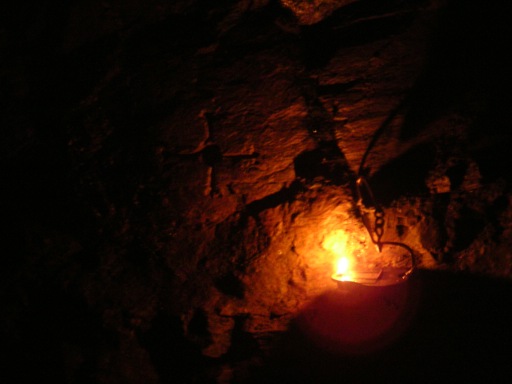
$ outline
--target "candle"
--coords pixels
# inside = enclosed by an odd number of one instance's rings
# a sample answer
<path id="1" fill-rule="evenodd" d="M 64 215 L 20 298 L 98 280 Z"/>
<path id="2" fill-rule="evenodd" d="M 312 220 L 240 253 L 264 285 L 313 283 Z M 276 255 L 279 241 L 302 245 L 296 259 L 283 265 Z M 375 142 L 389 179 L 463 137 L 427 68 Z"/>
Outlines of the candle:
<path id="1" fill-rule="evenodd" d="M 382 269 L 378 268 L 367 269 L 357 268 L 352 268 L 349 258 L 345 256 L 343 256 L 338 260 L 337 265 L 336 272 L 331 276 L 334 281 L 339 282 L 354 282 L 362 284 L 375 284 L 380 277 L 382 273 Z"/>

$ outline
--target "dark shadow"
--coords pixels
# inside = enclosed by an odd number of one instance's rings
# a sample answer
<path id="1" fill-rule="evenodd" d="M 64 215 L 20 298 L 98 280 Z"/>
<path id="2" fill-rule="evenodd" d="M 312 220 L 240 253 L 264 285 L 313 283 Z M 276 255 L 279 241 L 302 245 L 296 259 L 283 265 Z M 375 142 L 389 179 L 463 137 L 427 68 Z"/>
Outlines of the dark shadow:
<path id="1" fill-rule="evenodd" d="M 231 335 L 231 344 L 229 349 L 223 357 L 223 359 L 232 363 L 240 362 L 254 357 L 260 355 L 260 351 L 258 342 L 251 332 L 248 332 L 245 328 L 245 324 L 248 316 L 239 315 L 234 317 L 234 326 Z"/>
<path id="2" fill-rule="evenodd" d="M 453 252 L 458 252 L 467 248 L 476 238 L 479 233 L 484 229 L 485 223 L 484 217 L 478 212 L 467 207 L 463 207 L 458 213 L 454 228 L 455 236 L 453 246 Z"/>
<path id="3" fill-rule="evenodd" d="M 335 142 L 320 142 L 318 148 L 300 153 L 294 160 L 294 165 L 295 173 L 298 178 L 303 179 L 308 183 L 312 183 L 315 178 L 319 178 L 331 182 L 336 185 L 342 185 L 348 183 L 352 174 L 349 168 L 344 155 Z"/>
<path id="4" fill-rule="evenodd" d="M 200 349 L 189 341 L 184 337 L 181 321 L 179 318 L 160 312 L 154 319 L 149 330 L 139 334 L 139 339 L 141 344 L 148 352 L 152 362 L 160 378 L 160 383 L 176 383 L 199 382 L 203 379 L 208 366 L 208 359 L 201 355 Z"/>
<path id="5" fill-rule="evenodd" d="M 89 308 L 84 298 L 76 292 L 68 292 L 52 284 L 37 285 L 34 281 L 32 289 L 26 288 L 22 300 L 2 293 L 3 312 L 0 324 L 0 334 L 1 338 L 0 353 L 2 365 L 0 372 L 0 382 L 32 383 L 40 380 L 55 383 L 91 383 L 97 380 L 101 356 L 107 351 L 118 347 L 117 335 L 104 329 L 100 315 Z"/>
<path id="6" fill-rule="evenodd" d="M 435 148 L 433 143 L 425 143 L 418 145 L 384 165 L 373 175 L 369 181 L 374 191 L 376 197 L 381 204 L 388 205 L 394 200 L 401 196 L 419 196 L 429 193 L 425 181 L 429 171 L 433 168 L 435 157 Z"/>
<path id="7" fill-rule="evenodd" d="M 400 33 L 409 27 L 414 18 L 413 10 L 424 1 L 413 1 L 406 3 L 402 1 L 389 1 L 385 3 L 372 0 L 358 1 L 341 8 L 320 23 L 302 27 L 301 38 L 304 61 L 307 68 L 314 69 L 324 67 L 340 48 L 362 45 Z M 372 17 L 377 14 L 383 17 Z"/>
<path id="8" fill-rule="evenodd" d="M 220 291 L 225 294 L 240 299 L 244 298 L 245 291 L 245 287 L 241 280 L 235 276 L 232 272 L 228 272 L 228 273 L 220 277 L 214 281 L 215 287 Z"/>
<path id="9" fill-rule="evenodd" d="M 293 181 L 289 187 L 284 187 L 277 192 L 266 196 L 261 199 L 256 200 L 246 205 L 245 210 L 248 216 L 256 217 L 258 214 L 267 209 L 274 208 L 282 204 L 292 202 L 299 193 L 304 190 L 304 186 L 298 181 Z"/>
<path id="10" fill-rule="evenodd" d="M 471 2 L 457 1 L 448 1 L 446 6 L 440 10 L 437 25 L 431 38 L 423 72 L 411 91 L 407 100 L 407 112 L 401 133 L 403 140 L 415 137 L 436 119 L 454 112 L 470 118 L 472 122 L 469 128 L 468 144 L 472 155 L 476 160 L 485 179 L 492 180 L 502 176 L 510 179 L 511 173 L 502 171 L 512 163 L 507 149 L 512 145 L 512 134 L 510 133 L 509 112 L 512 99 L 510 93 L 512 82 L 510 71 L 512 60 L 507 48 L 512 44 L 512 26 L 505 10 L 506 3 L 494 2 L 482 5 Z"/>
<path id="11" fill-rule="evenodd" d="M 189 338 L 193 338 L 196 344 L 202 347 L 205 347 L 212 343 L 212 339 L 211 334 L 208 328 L 208 319 L 207 315 L 204 311 L 200 309 L 196 309 L 195 312 L 188 325 L 188 332 Z"/>
<path id="12" fill-rule="evenodd" d="M 336 295 L 343 300 L 339 293 L 329 293 L 316 299 L 312 305 L 302 312 L 262 367 L 254 373 L 252 382 L 279 383 L 285 382 L 302 383 L 332 383 L 336 382 L 359 383 L 392 382 L 459 382 L 463 380 L 496 382 L 510 377 L 512 367 L 509 363 L 512 346 L 512 313 L 509 308 L 512 297 L 512 284 L 508 282 L 470 275 L 427 271 L 419 271 L 414 277 L 413 286 L 417 292 L 409 297 L 416 302 L 408 322 L 397 337 L 382 348 L 365 354 L 353 354 L 346 350 L 342 353 L 332 348 L 336 341 L 331 339 L 331 348 L 326 348 L 326 335 L 350 335 L 342 329 L 328 328 L 334 323 L 332 318 L 325 319 L 325 327 L 316 328 L 316 334 L 311 332 L 313 328 L 304 327 L 304 316 L 315 317 L 318 325 L 322 324 L 321 314 L 333 317 L 327 312 L 342 305 L 335 302 Z M 341 317 L 354 310 L 347 306 L 337 314 Z M 373 321 L 379 324 L 380 318 L 376 317 L 372 320 L 360 318 L 369 325 Z M 340 327 L 344 322 L 340 318 Z"/>
<path id="13" fill-rule="evenodd" d="M 456 191 L 462 184 L 468 168 L 468 164 L 463 162 L 454 165 L 446 171 L 446 175 L 449 177 L 450 181 L 451 188 Z"/>

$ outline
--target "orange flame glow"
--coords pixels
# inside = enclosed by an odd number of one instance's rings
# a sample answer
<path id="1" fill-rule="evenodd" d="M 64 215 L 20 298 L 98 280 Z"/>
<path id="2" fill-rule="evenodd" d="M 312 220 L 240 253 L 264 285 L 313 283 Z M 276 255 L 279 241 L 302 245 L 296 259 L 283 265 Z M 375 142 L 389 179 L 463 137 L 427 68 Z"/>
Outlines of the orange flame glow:
<path id="1" fill-rule="evenodd" d="M 323 248 L 334 254 L 335 258 L 334 270 L 336 276 L 343 281 L 347 281 L 351 279 L 351 259 L 349 249 L 349 237 L 347 233 L 341 230 L 337 230 L 330 233 L 324 240 L 323 245 L 322 243 Z"/>
<path id="2" fill-rule="evenodd" d="M 346 257 L 341 257 L 337 262 L 336 274 L 344 274 L 348 271 L 350 266 L 350 262 L 348 258 Z"/>
<path id="3" fill-rule="evenodd" d="M 342 281 L 349 281 L 351 280 L 350 267 L 350 262 L 348 257 L 343 256 L 337 260 L 337 262 L 336 275 L 340 277 L 338 278 Z"/>

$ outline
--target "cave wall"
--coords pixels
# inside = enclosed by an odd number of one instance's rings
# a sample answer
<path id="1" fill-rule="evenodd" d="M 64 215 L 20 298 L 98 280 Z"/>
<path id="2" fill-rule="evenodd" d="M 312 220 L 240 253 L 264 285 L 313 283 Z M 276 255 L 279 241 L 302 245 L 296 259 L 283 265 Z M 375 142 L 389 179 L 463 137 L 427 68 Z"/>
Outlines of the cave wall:
<path id="1" fill-rule="evenodd" d="M 364 164 L 364 171 L 386 213 L 386 240 L 405 242 L 414 249 L 419 268 L 461 270 L 508 278 L 512 275 L 510 218 L 508 88 L 506 48 L 511 30 L 499 5 L 479 7 L 455 1 L 282 1 L 188 1 L 40 3 L 32 8 L 22 2 L 9 4 L 0 36 L 3 121 L 2 160 L 6 256 L 2 279 L 6 310 L 2 326 L 14 373 L 29 380 L 37 372 L 58 382 L 189 382 L 242 380 L 248 366 L 256 365 L 302 307 L 331 286 L 332 254 L 322 245 L 331 231 L 346 230 L 363 250 L 371 247 L 355 207 L 354 180 L 366 149 L 379 127 L 386 125 Z"/>

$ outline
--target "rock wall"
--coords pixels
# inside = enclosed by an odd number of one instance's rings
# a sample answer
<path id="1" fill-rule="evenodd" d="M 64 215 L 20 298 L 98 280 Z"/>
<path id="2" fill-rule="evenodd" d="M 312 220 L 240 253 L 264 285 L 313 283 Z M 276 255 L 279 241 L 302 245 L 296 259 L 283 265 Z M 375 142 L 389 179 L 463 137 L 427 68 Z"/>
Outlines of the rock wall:
<path id="1" fill-rule="evenodd" d="M 57 382 L 234 382 L 243 382 L 251 367 L 258 365 L 297 313 L 320 294 L 334 287 L 330 277 L 336 257 L 325 243 L 331 234 L 341 230 L 361 255 L 374 252 L 356 206 L 355 179 L 367 147 L 377 137 L 362 168 L 386 214 L 385 240 L 405 242 L 414 250 L 419 268 L 461 270 L 509 278 L 512 273 L 510 215 L 508 103 L 506 45 L 510 28 L 498 5 L 481 8 L 449 1 L 244 1 L 79 2 L 75 4 L 40 3 L 35 9 L 19 3 L 9 5 L 10 18 L 1 31 L 0 46 L 6 53 L 1 64 L 4 185 L 2 207 L 6 221 L 7 266 L 2 273 L 6 313 L 2 327 L 13 364 L 9 372 L 28 379 L 42 375 Z"/>

